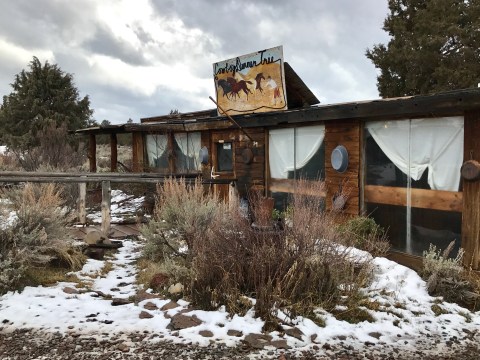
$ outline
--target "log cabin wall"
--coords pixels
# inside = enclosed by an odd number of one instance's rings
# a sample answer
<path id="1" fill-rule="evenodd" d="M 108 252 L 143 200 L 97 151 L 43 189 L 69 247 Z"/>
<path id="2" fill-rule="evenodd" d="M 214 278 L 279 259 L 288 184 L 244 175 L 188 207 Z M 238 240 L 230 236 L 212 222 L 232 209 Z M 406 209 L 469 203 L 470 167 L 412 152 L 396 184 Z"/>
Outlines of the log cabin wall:
<path id="1" fill-rule="evenodd" d="M 462 247 L 465 251 L 464 262 L 465 265 L 475 270 L 480 270 L 480 180 L 467 180 L 463 179 L 463 203 L 462 226 Z M 480 161 L 480 110 L 470 111 L 465 113 L 464 124 L 464 161 L 473 160 Z"/>
<path id="2" fill-rule="evenodd" d="M 359 181 L 361 165 L 360 156 L 360 142 L 361 126 L 358 121 L 348 120 L 345 121 L 325 122 L 325 177 L 327 193 L 326 194 L 326 210 L 333 210 L 332 199 L 341 186 L 344 192 L 349 196 L 343 212 L 344 214 L 355 215 L 359 215 L 359 204 L 360 190 Z M 342 145 L 348 150 L 348 167 L 345 172 L 340 173 L 333 169 L 330 159 L 332 152 L 338 145 Z"/>

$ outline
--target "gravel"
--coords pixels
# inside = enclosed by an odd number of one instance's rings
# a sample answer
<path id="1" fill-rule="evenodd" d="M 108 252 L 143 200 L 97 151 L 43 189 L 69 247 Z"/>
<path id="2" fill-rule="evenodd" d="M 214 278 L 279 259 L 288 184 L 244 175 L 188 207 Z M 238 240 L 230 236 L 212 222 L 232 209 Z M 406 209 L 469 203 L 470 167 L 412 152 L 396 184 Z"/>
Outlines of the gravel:
<path id="1" fill-rule="evenodd" d="M 472 339 L 468 342 L 442 341 L 429 341 L 430 347 L 420 350 L 408 350 L 399 343 L 397 348 L 386 344 L 365 343 L 361 348 L 355 348 L 349 343 L 315 345 L 307 351 L 271 349 L 257 350 L 244 345 L 236 347 L 229 347 L 212 342 L 211 346 L 203 347 L 190 344 L 177 344 L 163 340 L 155 334 L 147 332 L 133 334 L 121 333 L 114 335 L 106 333 L 85 335 L 73 333 L 67 334 L 54 333 L 23 329 L 19 329 L 12 332 L 4 332 L 0 330 L 0 359 L 10 360 L 33 359 L 63 359 L 67 360 L 100 359 L 110 360 L 121 359 L 161 359 L 165 360 L 188 359 L 213 359 L 217 360 L 226 359 L 244 360 L 251 359 L 276 359 L 283 360 L 304 359 L 408 359 L 439 360 L 456 359 L 477 360 L 480 355 L 480 349 L 478 339 Z"/>

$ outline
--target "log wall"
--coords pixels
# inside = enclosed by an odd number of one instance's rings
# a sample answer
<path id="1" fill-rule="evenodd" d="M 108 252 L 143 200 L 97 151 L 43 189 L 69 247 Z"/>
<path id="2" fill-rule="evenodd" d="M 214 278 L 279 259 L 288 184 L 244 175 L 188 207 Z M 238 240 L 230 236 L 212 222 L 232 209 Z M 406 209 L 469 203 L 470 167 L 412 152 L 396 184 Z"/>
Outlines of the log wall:
<path id="1" fill-rule="evenodd" d="M 360 140 L 361 126 L 358 121 L 346 120 L 348 121 L 326 122 L 325 131 L 325 164 L 326 198 L 326 207 L 328 211 L 333 209 L 332 197 L 339 191 L 339 187 L 342 186 L 344 192 L 349 196 L 343 213 L 351 215 L 359 215 L 359 198 L 360 194 L 359 181 L 361 165 Z M 344 145 L 348 152 L 349 162 L 348 167 L 345 172 L 340 173 L 333 169 L 330 159 L 332 152 L 338 145 Z"/>

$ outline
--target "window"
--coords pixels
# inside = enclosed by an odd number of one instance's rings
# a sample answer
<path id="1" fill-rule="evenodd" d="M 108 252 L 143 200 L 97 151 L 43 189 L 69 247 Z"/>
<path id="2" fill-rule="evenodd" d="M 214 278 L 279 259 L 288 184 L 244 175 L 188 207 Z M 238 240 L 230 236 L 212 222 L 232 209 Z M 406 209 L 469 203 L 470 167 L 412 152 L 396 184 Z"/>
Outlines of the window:
<path id="1" fill-rule="evenodd" d="M 442 249 L 446 248 L 451 241 L 455 240 L 457 249 L 461 241 L 461 210 L 453 206 L 460 187 L 460 170 L 463 160 L 463 117 L 447 117 L 430 119 L 410 119 L 390 121 L 370 122 L 365 124 L 365 145 L 366 186 L 364 192 L 367 212 L 382 226 L 388 230 L 390 240 L 394 249 L 421 256 L 423 251 L 428 249 L 430 242 Z"/>
<path id="2" fill-rule="evenodd" d="M 199 153 L 201 146 L 201 136 L 200 132 L 194 132 L 190 133 L 174 133 L 174 143 L 173 143 L 175 158 L 175 173 L 195 173 L 201 170 L 199 159 Z"/>
<path id="3" fill-rule="evenodd" d="M 300 127 L 295 128 L 275 129 L 269 131 L 269 154 L 270 176 L 274 179 L 297 179 L 302 178 L 312 180 L 324 178 L 324 164 L 325 150 L 323 141 L 324 137 L 325 129 L 324 125 Z"/>
<path id="4" fill-rule="evenodd" d="M 233 172 L 233 143 L 229 142 L 216 143 L 217 159 L 217 171 L 222 172 Z"/>
<path id="5" fill-rule="evenodd" d="M 147 135 L 146 140 L 147 158 L 149 167 L 154 168 L 161 172 L 165 173 L 169 173 L 168 148 L 168 139 L 167 135 L 163 134 L 155 134 L 153 135 Z"/>

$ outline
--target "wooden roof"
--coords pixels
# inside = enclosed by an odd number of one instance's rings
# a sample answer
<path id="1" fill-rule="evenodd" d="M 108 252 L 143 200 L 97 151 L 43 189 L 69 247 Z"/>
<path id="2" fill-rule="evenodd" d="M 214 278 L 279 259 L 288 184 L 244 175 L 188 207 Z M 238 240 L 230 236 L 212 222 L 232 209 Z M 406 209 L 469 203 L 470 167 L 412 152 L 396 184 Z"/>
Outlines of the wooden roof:
<path id="1" fill-rule="evenodd" d="M 435 94 L 383 99 L 368 101 L 321 105 L 283 111 L 237 115 L 233 116 L 236 122 L 244 128 L 259 127 L 275 127 L 287 124 L 294 124 L 351 119 L 364 120 L 374 120 L 419 117 L 435 117 L 451 115 L 462 115 L 466 110 L 480 109 L 480 88 L 472 88 Z M 225 116 L 218 116 L 215 109 L 210 110 L 190 113 L 149 118 L 141 124 L 108 125 L 107 127 L 99 127 L 77 130 L 76 133 L 81 134 L 92 133 L 97 134 L 101 133 L 151 131 L 196 131 L 213 129 L 236 128 Z"/>

